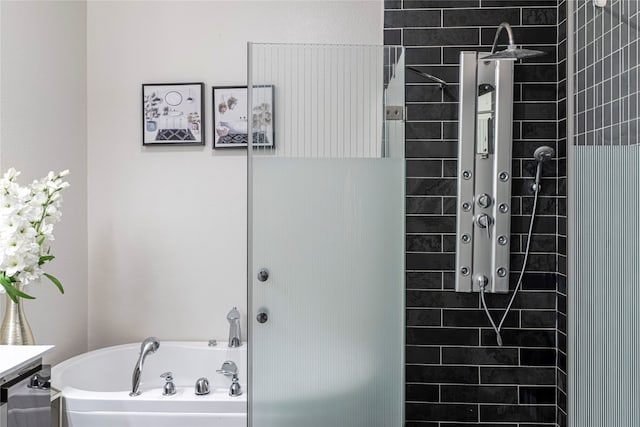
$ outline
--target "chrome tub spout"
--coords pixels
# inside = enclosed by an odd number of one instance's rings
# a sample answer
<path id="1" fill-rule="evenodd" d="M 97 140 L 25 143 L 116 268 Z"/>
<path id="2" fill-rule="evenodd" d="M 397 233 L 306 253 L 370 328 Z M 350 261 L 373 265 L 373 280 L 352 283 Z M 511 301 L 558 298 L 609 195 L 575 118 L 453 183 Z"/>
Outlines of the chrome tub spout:
<path id="1" fill-rule="evenodd" d="M 230 325 L 228 345 L 230 347 L 241 347 L 241 337 L 240 318 L 240 314 L 236 307 L 232 307 L 234 308 L 228 313 L 227 318 Z"/>
<path id="2" fill-rule="evenodd" d="M 160 345 L 158 338 L 154 337 L 148 337 L 142 342 L 139 357 L 134 368 L 132 376 L 132 390 L 128 395 L 132 397 L 140 395 L 139 386 L 144 362 L 148 354 L 152 354 L 156 352 Z"/>

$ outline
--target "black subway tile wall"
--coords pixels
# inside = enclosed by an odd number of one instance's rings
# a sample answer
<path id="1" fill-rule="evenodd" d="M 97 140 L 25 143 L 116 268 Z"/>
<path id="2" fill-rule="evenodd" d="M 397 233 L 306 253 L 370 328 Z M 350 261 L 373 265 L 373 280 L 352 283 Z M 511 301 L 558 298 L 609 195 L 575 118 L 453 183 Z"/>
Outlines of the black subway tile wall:
<path id="1" fill-rule="evenodd" d="M 406 64 L 443 79 L 450 84 L 444 89 L 407 69 L 406 74 L 407 119 L 405 129 L 407 163 L 406 232 L 406 427 L 523 427 L 566 426 L 566 414 L 566 247 L 566 103 L 566 0 L 385 0 L 385 44 L 404 44 Z M 517 44 L 547 52 L 546 56 L 515 63 L 513 169 L 511 289 L 515 287 L 522 264 L 533 199 L 531 184 L 536 168 L 532 153 L 539 145 L 551 145 L 559 156 L 544 165 L 544 176 L 529 259 L 521 291 L 504 323 L 502 348 L 497 345 L 495 334 L 481 306 L 479 294 L 455 293 L 454 288 L 457 167 L 459 54 L 464 50 L 489 51 L 497 26 L 504 21 L 512 23 Z M 512 295 L 487 295 L 487 302 L 494 319 L 499 320 Z"/>

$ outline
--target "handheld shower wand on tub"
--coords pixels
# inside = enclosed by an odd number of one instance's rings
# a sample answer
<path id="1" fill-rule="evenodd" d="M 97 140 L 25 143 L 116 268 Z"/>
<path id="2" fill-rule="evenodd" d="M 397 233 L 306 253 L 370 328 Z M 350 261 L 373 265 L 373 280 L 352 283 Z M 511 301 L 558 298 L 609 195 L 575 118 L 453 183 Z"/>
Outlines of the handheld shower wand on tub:
<path id="1" fill-rule="evenodd" d="M 541 189 L 542 164 L 552 158 L 555 153 L 554 149 L 548 146 L 540 146 L 534 152 L 534 158 L 537 162 L 535 176 L 535 180 L 531 187 L 534 194 L 534 200 L 530 220 L 524 257 L 522 266 L 517 283 L 509 303 L 497 327 L 487 307 L 485 299 L 485 287 L 487 282 L 479 281 L 481 301 L 484 310 L 496 335 L 497 342 L 499 346 L 503 345 L 501 333 L 502 327 L 520 289 L 528 260 L 533 229 L 539 193 Z"/>
<path id="2" fill-rule="evenodd" d="M 142 342 L 139 357 L 134 368 L 132 376 L 132 390 L 129 394 L 129 396 L 134 397 L 140 395 L 139 386 L 144 362 L 148 354 L 152 354 L 156 352 L 160 345 L 158 338 L 154 337 L 148 337 Z"/>

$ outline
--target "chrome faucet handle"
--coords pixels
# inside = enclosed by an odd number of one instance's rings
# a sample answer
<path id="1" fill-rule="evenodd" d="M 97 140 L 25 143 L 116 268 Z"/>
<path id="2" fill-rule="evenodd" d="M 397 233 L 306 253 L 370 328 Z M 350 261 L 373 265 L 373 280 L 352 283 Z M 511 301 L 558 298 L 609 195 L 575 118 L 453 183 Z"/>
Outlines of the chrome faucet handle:
<path id="1" fill-rule="evenodd" d="M 232 361 L 225 361 L 220 369 L 216 371 L 216 372 L 226 376 L 230 376 L 232 380 L 231 386 L 230 387 L 229 396 L 236 397 L 242 395 L 242 390 L 238 378 L 238 369 L 236 364 Z"/>
<path id="2" fill-rule="evenodd" d="M 224 362 L 221 368 L 221 369 L 216 370 L 217 373 L 227 376 L 237 376 L 238 372 L 238 369 L 236 364 L 232 361 L 229 360 Z"/>
<path id="3" fill-rule="evenodd" d="M 475 220 L 475 221 L 479 228 L 484 229 L 486 230 L 488 240 L 489 239 L 491 239 L 490 227 L 493 223 L 492 218 L 488 215 L 483 213 L 483 214 L 478 215 Z"/>
<path id="4" fill-rule="evenodd" d="M 173 379 L 172 372 L 166 372 L 162 374 L 161 373 L 160 377 L 165 379 L 166 382 L 163 388 L 163 394 L 164 396 L 168 396 L 176 394 L 176 388 L 174 382 L 173 384 Z"/>
<path id="5" fill-rule="evenodd" d="M 225 361 L 220 369 L 215 371 L 218 373 L 226 376 L 230 376 L 232 380 L 231 386 L 230 387 L 229 396 L 235 397 L 242 395 L 242 390 L 238 378 L 238 369 L 236 364 L 232 361 Z"/>

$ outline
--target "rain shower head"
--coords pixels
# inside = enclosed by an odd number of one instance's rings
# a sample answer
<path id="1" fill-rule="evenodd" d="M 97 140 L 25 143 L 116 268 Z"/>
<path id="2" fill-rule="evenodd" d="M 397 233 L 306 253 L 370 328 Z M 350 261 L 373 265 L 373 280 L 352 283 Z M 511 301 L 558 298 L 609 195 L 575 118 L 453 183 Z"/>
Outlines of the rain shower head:
<path id="1" fill-rule="evenodd" d="M 534 159 L 538 161 L 539 162 L 545 162 L 554 157 L 555 151 L 552 147 L 546 146 L 539 146 L 534 152 Z"/>
<path id="2" fill-rule="evenodd" d="M 516 60 L 540 56 L 545 54 L 545 52 L 534 50 L 528 49 L 518 48 L 514 45 L 510 45 L 507 49 L 494 53 L 482 58 L 484 60 Z"/>
<path id="3" fill-rule="evenodd" d="M 491 52 L 488 56 L 483 57 L 482 60 L 516 60 L 545 55 L 545 52 L 535 50 L 519 48 L 515 45 L 512 28 L 509 23 L 503 22 L 499 26 L 496 32 Z M 495 52 L 495 51 L 500 33 L 503 28 L 507 31 L 509 42 L 508 46 L 504 51 Z"/>

